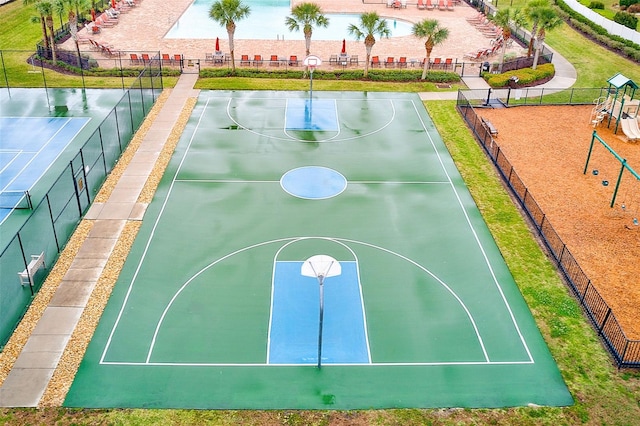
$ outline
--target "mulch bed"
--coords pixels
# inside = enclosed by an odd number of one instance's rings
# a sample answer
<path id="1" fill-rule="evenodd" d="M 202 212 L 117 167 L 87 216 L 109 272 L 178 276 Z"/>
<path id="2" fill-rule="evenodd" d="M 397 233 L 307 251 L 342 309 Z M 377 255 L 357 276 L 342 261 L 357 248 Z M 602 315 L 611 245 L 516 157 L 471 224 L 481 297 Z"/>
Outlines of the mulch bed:
<path id="1" fill-rule="evenodd" d="M 584 170 L 594 128 L 590 122 L 592 106 L 540 106 L 476 110 L 480 116 L 491 121 L 500 134 L 495 138 L 503 152 L 575 259 L 610 307 L 629 339 L 640 340 L 640 225 L 634 225 L 634 219 L 640 220 L 640 183 L 628 171 L 624 172 L 614 207 L 610 207 L 621 164 L 604 146 L 596 141 L 586 175 Z M 640 173 L 640 142 L 628 141 L 621 129 L 614 135 L 615 119 L 607 127 L 607 120 L 595 129 L 598 134 L 636 173 Z"/>

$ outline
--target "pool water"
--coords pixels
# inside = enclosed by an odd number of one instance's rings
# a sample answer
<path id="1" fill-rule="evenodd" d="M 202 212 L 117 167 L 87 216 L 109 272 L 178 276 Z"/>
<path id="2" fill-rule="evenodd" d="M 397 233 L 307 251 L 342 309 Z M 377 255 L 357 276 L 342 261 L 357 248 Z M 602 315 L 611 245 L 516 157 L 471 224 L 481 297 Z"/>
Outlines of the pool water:
<path id="1" fill-rule="evenodd" d="M 290 32 L 285 25 L 285 18 L 291 14 L 290 0 L 242 0 L 243 4 L 249 6 L 251 11 L 248 17 L 236 22 L 236 28 L 233 39 L 296 40 L 304 40 L 303 30 Z M 209 17 L 209 9 L 215 0 L 195 0 L 183 14 L 164 37 L 168 39 L 214 39 L 218 37 L 228 39 L 226 28 L 219 25 Z M 359 14 L 324 14 L 329 20 L 329 26 L 325 28 L 314 27 L 311 40 L 330 40 L 355 39 L 347 30 L 349 24 L 359 25 Z M 410 35 L 412 26 L 409 22 L 393 19 L 387 19 L 387 25 L 391 32 L 391 37 Z"/>

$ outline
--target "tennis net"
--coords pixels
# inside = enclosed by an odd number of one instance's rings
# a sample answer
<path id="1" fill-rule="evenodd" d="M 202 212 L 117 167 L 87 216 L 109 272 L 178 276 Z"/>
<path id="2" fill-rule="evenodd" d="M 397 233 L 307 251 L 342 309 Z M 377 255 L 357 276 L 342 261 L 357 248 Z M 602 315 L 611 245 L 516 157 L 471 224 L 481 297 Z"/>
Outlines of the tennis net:
<path id="1" fill-rule="evenodd" d="M 5 191 L 0 191 L 0 208 L 7 209 L 32 209 L 31 198 L 29 192 L 25 190 L 19 191 L 3 190 Z"/>

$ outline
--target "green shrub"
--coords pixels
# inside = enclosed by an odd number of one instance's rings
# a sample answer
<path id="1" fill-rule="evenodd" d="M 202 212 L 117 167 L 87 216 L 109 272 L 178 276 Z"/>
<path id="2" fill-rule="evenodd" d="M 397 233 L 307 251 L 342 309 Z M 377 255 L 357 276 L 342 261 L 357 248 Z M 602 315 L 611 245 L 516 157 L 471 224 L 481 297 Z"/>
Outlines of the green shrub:
<path id="1" fill-rule="evenodd" d="M 552 77 L 555 73 L 555 69 L 552 63 L 548 63 L 546 64 L 538 65 L 536 69 L 528 68 L 511 71 L 501 74 L 492 74 L 486 73 L 484 76 L 488 84 L 492 87 L 497 88 L 509 86 L 510 81 L 512 77 L 516 77 L 518 80 L 518 86 L 526 86 L 539 81 Z"/>
<path id="2" fill-rule="evenodd" d="M 366 79 L 364 76 L 364 70 L 360 69 L 352 70 L 319 70 L 315 71 L 313 77 L 318 80 L 366 80 L 384 82 L 414 82 L 419 81 L 422 73 L 422 69 L 408 70 L 370 70 Z M 259 69 L 241 68 L 237 68 L 235 74 L 229 68 L 207 68 L 200 71 L 200 77 L 204 78 L 237 77 L 260 78 L 287 78 L 292 79 L 304 77 L 304 70 L 300 69 L 283 71 L 278 71 Z M 443 71 L 428 71 L 426 81 L 437 83 L 445 83 L 460 82 L 460 76 L 456 73 Z"/>
<path id="3" fill-rule="evenodd" d="M 613 20 L 618 23 L 627 27 L 633 30 L 635 30 L 637 26 L 638 22 L 638 18 L 630 13 L 619 11 L 614 15 Z"/>
<path id="4" fill-rule="evenodd" d="M 619 4 L 620 4 L 621 7 L 628 7 L 634 4 L 639 3 L 640 3 L 640 0 L 620 0 Z"/>
<path id="5" fill-rule="evenodd" d="M 596 1 L 592 1 L 588 6 L 589 9 L 595 9 L 604 10 L 604 4 L 601 2 Z"/>

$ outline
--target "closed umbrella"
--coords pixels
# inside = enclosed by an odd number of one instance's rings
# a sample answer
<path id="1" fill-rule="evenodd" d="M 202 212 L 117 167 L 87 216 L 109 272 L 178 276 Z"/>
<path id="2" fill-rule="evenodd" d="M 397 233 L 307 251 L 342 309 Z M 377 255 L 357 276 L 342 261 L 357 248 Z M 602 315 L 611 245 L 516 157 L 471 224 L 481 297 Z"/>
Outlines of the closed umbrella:
<path id="1" fill-rule="evenodd" d="M 95 8 L 94 10 L 92 7 L 91 12 L 92 21 L 95 22 L 96 16 Z"/>
<path id="2" fill-rule="evenodd" d="M 116 0 L 111 0 L 111 4 L 112 8 L 114 8 L 115 10 L 116 6 Z"/>
<path id="3" fill-rule="evenodd" d="M 216 37 L 215 50 L 217 52 L 221 51 L 220 50 L 219 43 L 219 37 Z"/>
<path id="4" fill-rule="evenodd" d="M 343 39 L 342 46 L 341 54 L 346 54 L 346 41 L 347 40 Z"/>

